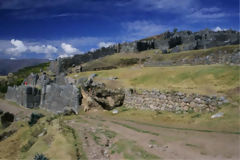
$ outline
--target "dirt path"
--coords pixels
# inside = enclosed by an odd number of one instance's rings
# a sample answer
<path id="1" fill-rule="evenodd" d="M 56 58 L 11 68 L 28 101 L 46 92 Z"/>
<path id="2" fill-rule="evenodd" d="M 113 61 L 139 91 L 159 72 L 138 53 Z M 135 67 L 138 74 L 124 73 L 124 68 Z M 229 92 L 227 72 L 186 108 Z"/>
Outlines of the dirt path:
<path id="1" fill-rule="evenodd" d="M 234 134 L 213 133 L 172 129 L 164 128 L 138 123 L 112 118 L 100 117 L 92 115 L 89 116 L 81 115 L 82 121 L 71 121 L 71 126 L 78 131 L 79 135 L 84 140 L 83 147 L 88 158 L 89 159 L 122 159 L 130 154 L 131 149 L 131 154 L 137 154 L 131 156 L 139 156 L 140 158 L 146 154 L 156 156 L 159 158 L 168 159 L 217 159 L 215 160 L 224 159 L 239 159 L 239 147 L 240 142 L 239 141 L 240 135 Z M 121 142 L 126 142 L 129 144 L 124 147 L 133 145 L 133 147 L 126 150 L 122 149 L 118 152 L 112 153 L 115 146 Z M 106 131 L 105 130 L 114 132 L 116 136 L 108 138 L 102 131 Z M 134 153 L 134 145 L 140 147 L 139 151 Z M 145 153 L 140 156 L 138 154 L 140 153 Z M 123 147 L 125 145 L 120 143 Z"/>
<path id="2" fill-rule="evenodd" d="M 23 118 L 30 115 L 34 110 L 29 109 L 19 106 L 16 104 L 14 104 L 14 102 L 7 101 L 2 99 L 0 99 L 0 109 L 4 111 L 4 112 L 8 112 L 12 113 L 18 118 Z"/>

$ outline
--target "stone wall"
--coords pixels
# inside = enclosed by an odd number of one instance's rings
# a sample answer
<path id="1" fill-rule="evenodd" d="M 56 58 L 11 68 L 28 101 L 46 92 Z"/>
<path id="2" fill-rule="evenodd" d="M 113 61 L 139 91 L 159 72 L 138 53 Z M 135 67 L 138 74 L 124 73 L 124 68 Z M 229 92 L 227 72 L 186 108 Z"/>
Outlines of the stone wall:
<path id="1" fill-rule="evenodd" d="M 65 72 L 70 67 L 80 65 L 89 61 L 93 60 L 109 55 L 116 53 L 130 53 L 142 51 L 152 49 L 158 49 L 163 51 L 163 53 L 170 53 L 190 50 L 199 49 L 212 48 L 210 47 L 222 46 L 226 45 L 239 44 L 239 32 L 231 30 L 215 32 L 207 29 L 197 32 L 186 31 L 174 32 L 166 32 L 160 35 L 132 42 L 127 42 L 120 44 L 113 45 L 105 48 L 105 47 L 98 49 L 94 51 L 79 55 L 75 55 L 74 57 L 61 59 L 56 60 L 51 62 L 50 66 L 50 70 L 57 75 L 61 72 Z"/>
<path id="2" fill-rule="evenodd" d="M 54 83 L 53 83 L 49 85 L 42 89 L 42 94 L 41 96 L 42 98 L 40 107 L 48 110 L 55 113 L 60 113 L 66 110 L 74 110 L 75 113 L 78 113 L 79 107 L 80 103 L 79 105 L 80 97 L 79 90 L 76 86 L 72 85 L 58 85 Z"/>
<path id="3" fill-rule="evenodd" d="M 75 55 L 75 56 L 67 58 L 58 58 L 57 60 L 51 61 L 50 66 L 49 68 L 51 72 L 55 73 L 56 75 L 60 74 L 60 73 L 65 71 L 70 67 L 76 66 L 87 62 L 93 60 L 109 55 L 111 55 L 118 52 L 119 48 L 119 45 L 114 45 L 107 47 L 103 47 L 94 51 L 90 51 L 84 54 Z"/>
<path id="4" fill-rule="evenodd" d="M 79 89 L 74 85 L 70 85 L 65 77 L 64 73 L 57 75 L 55 81 L 51 81 L 49 77 L 46 73 L 44 73 L 40 75 L 36 74 L 31 74 L 26 78 L 21 86 L 15 87 L 8 87 L 8 90 L 5 98 L 8 100 L 16 102 L 16 103 L 25 107 L 30 108 L 41 107 L 55 113 L 59 113 L 64 112 L 67 110 L 71 110 L 77 113 L 79 108 L 79 102 L 81 98 L 80 96 Z"/>
<path id="5" fill-rule="evenodd" d="M 32 86 L 22 86 L 24 85 L 17 87 L 8 87 L 8 92 L 7 90 L 6 96 L 5 98 L 14 102 L 27 108 L 34 108 L 39 106 L 40 105 L 41 97 L 41 90 Z"/>
<path id="6" fill-rule="evenodd" d="M 163 66 L 182 65 L 188 64 L 191 65 L 201 65 L 218 64 L 222 64 L 235 65 L 239 65 L 240 63 L 240 50 L 238 49 L 234 50 L 236 51 L 230 52 L 224 51 L 220 51 L 217 53 L 211 53 L 200 55 L 192 55 L 191 57 L 187 57 L 182 59 L 179 58 L 175 60 L 161 61 L 146 61 L 144 64 L 145 67 L 154 67 Z"/>
<path id="7" fill-rule="evenodd" d="M 223 97 L 209 96 L 194 94 L 187 94 L 179 92 L 161 92 L 157 90 L 152 91 L 144 90 L 140 90 L 136 91 L 132 89 L 129 89 L 125 91 L 124 107 L 125 106 L 130 108 L 134 108 L 150 110 L 158 110 L 176 112 L 205 112 L 203 111 L 212 112 L 216 110 L 216 109 L 224 103 L 228 103 L 228 100 Z"/>

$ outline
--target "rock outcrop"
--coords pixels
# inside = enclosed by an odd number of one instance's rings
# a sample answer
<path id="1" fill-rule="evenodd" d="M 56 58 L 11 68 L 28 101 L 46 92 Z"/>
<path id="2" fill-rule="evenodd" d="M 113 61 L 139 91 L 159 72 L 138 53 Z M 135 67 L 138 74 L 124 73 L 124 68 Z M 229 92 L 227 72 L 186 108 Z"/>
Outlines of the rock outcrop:
<path id="1" fill-rule="evenodd" d="M 83 99 L 82 100 L 82 105 L 84 109 L 84 111 L 86 111 L 92 108 L 97 107 L 97 108 L 102 107 L 103 109 L 110 110 L 114 109 L 114 108 L 122 105 L 123 103 L 125 94 L 124 94 L 123 90 L 119 89 L 115 89 L 115 90 L 107 88 L 106 87 L 104 84 L 100 83 L 93 82 L 93 78 L 89 78 L 81 87 Z"/>

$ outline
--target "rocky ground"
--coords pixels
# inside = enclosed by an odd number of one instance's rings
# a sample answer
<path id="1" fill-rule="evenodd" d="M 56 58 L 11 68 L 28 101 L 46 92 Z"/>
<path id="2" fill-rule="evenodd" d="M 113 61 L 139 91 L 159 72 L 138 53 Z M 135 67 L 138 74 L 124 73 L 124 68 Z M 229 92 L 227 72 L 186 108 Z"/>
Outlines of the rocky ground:
<path id="1" fill-rule="evenodd" d="M 59 117 L 55 120 L 47 127 L 45 123 L 44 133 L 39 132 L 38 140 L 35 140 L 35 144 L 26 151 L 24 151 L 24 156 L 14 155 L 18 153 L 20 149 L 17 149 L 17 145 L 22 146 L 17 138 L 13 140 L 19 133 L 17 132 L 0 142 L 1 149 L 7 142 L 6 149 L 11 143 L 15 143 L 15 152 L 10 155 L 4 156 L 5 152 L 0 152 L 0 158 L 10 159 L 18 157 L 30 158 L 28 156 L 41 151 L 49 157 L 56 158 L 58 154 L 53 155 L 47 150 L 57 150 L 62 153 L 61 155 L 68 159 L 76 159 L 76 158 L 93 160 L 96 159 L 177 159 L 239 159 L 239 141 L 240 135 L 234 132 L 224 133 L 218 131 L 214 132 L 207 130 L 201 130 L 185 128 L 183 129 L 170 126 L 161 126 L 161 122 L 157 122 L 159 125 L 155 123 L 145 122 L 137 120 L 127 120 L 119 117 L 113 114 L 109 114 L 106 116 L 105 112 L 100 111 L 96 109 L 86 113 L 82 112 L 78 115 L 67 116 Z M 0 106 L 3 111 L 14 113 L 20 119 L 29 116 L 32 110 L 23 108 L 4 100 L 0 100 Z M 62 134 L 63 127 L 62 126 L 72 129 L 71 134 Z M 75 146 L 75 150 L 64 152 L 63 143 L 67 143 L 64 145 L 74 148 Z M 41 139 L 45 140 L 47 144 L 46 147 L 42 147 L 41 143 Z M 48 141 L 49 137 L 52 137 L 50 142 Z M 74 140 L 69 141 L 70 137 Z"/>
<path id="2" fill-rule="evenodd" d="M 156 126 L 147 125 L 136 121 L 128 121 L 119 119 L 112 117 L 105 118 L 98 114 L 94 113 L 92 114 L 84 115 L 80 115 L 81 120 L 77 121 L 73 119 L 65 122 L 76 130 L 83 142 L 83 147 L 88 159 L 123 159 L 127 158 L 138 159 L 144 158 L 145 159 L 219 159 L 239 159 L 239 154 L 238 149 L 240 136 L 235 134 L 212 133 L 206 132 L 192 131 L 169 128 L 163 128 Z"/>

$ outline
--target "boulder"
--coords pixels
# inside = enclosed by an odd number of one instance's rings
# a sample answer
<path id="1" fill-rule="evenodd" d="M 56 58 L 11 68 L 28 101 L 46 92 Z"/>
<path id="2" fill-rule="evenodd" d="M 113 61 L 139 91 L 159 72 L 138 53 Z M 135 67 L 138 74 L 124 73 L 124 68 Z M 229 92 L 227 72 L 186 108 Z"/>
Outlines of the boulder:
<path id="1" fill-rule="evenodd" d="M 63 113 L 63 115 L 67 116 L 70 115 L 77 114 L 77 112 L 70 107 L 65 107 Z"/>
<path id="2" fill-rule="evenodd" d="M 10 125 L 14 120 L 14 114 L 7 112 L 5 112 L 1 117 L 1 122 L 3 127 L 6 127 Z"/>
<path id="3" fill-rule="evenodd" d="M 107 110 L 111 110 L 114 109 L 114 108 L 122 105 L 124 100 L 125 94 L 123 93 L 125 92 L 120 89 L 112 89 L 106 88 L 104 84 L 91 81 L 87 81 L 82 87 L 81 85 L 82 90 L 83 100 L 84 110 L 88 110 L 93 107 L 97 107 L 101 106 L 103 108 Z"/>

